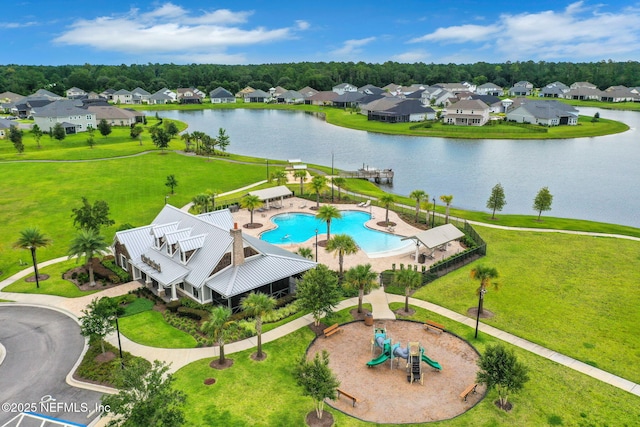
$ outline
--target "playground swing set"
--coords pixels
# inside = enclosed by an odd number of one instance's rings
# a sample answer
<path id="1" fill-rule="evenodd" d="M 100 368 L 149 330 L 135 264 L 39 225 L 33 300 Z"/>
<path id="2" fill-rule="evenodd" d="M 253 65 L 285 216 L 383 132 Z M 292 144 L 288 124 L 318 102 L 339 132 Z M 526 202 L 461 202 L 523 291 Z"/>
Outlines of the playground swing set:
<path id="1" fill-rule="evenodd" d="M 417 382 L 424 384 L 421 361 L 425 363 L 438 371 L 442 370 L 441 365 L 437 362 L 425 355 L 425 349 L 421 346 L 419 342 L 408 342 L 407 347 L 403 348 L 400 343 L 392 344 L 392 340 L 387 334 L 386 327 L 382 326 L 374 326 L 373 331 L 373 337 L 371 344 L 373 355 L 377 347 L 381 349 L 382 353 L 368 362 L 366 366 L 371 367 L 379 365 L 389 360 L 391 369 L 393 370 L 394 358 L 398 366 L 400 358 L 407 360 L 406 365 L 407 379 L 410 383 Z"/>

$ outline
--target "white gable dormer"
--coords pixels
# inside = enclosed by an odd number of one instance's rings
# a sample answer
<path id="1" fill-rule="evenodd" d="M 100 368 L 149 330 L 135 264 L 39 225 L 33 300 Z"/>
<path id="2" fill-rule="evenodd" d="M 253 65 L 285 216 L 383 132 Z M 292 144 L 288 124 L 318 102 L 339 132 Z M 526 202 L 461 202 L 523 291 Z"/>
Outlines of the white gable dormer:
<path id="1" fill-rule="evenodd" d="M 164 246 L 166 239 L 166 234 L 177 230 L 179 222 L 174 222 L 172 223 L 155 226 L 152 228 L 150 233 L 154 236 L 154 246 L 156 249 L 160 249 Z"/>
<path id="2" fill-rule="evenodd" d="M 180 253 L 180 260 L 183 264 L 187 264 L 189 261 L 197 252 L 200 249 L 204 246 L 206 235 L 202 235 L 190 236 L 177 242 L 177 248 Z"/>

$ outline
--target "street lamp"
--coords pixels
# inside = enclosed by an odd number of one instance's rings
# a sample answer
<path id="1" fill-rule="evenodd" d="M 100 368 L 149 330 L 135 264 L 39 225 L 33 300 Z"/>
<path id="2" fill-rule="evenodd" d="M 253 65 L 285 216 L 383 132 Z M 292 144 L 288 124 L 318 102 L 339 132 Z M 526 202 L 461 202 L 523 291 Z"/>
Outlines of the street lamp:
<path id="1" fill-rule="evenodd" d="M 475 333 L 475 337 L 477 340 L 478 334 L 479 321 L 480 313 L 480 307 L 483 300 L 483 297 L 486 292 L 486 289 L 482 288 L 479 292 L 479 299 L 477 311 L 477 315 Z"/>
<path id="2" fill-rule="evenodd" d="M 435 216 L 436 202 L 434 197 L 433 200 L 433 204 L 432 221 L 432 227 L 430 228 L 434 228 L 435 224 Z"/>
<path id="3" fill-rule="evenodd" d="M 318 262 L 318 229 L 315 229 L 315 262 Z"/>
<path id="4" fill-rule="evenodd" d="M 118 344 L 121 367 L 124 371 L 124 365 L 122 349 L 121 342 L 119 327 L 118 319 L 118 315 L 116 313 L 115 319 L 117 334 Z"/>

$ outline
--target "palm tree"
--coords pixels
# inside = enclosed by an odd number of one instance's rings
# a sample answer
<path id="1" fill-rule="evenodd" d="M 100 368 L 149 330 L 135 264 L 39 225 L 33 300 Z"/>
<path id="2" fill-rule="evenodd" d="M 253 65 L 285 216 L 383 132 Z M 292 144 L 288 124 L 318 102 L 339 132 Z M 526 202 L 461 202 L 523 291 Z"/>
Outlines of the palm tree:
<path id="1" fill-rule="evenodd" d="M 204 132 L 200 131 L 195 131 L 191 133 L 191 139 L 196 141 L 196 153 L 200 155 L 201 144 L 206 135 Z"/>
<path id="2" fill-rule="evenodd" d="M 29 249 L 31 252 L 32 260 L 35 274 L 36 286 L 39 289 L 39 277 L 36 253 L 37 248 L 46 247 L 51 244 L 51 240 L 41 233 L 38 228 L 31 227 L 21 231 L 19 239 L 14 244 L 14 248 L 25 249 Z"/>
<path id="3" fill-rule="evenodd" d="M 338 189 L 338 199 L 341 200 L 341 188 L 343 188 L 344 187 L 346 183 L 346 179 L 342 177 L 333 177 L 332 180 L 333 185 L 337 187 Z"/>
<path id="4" fill-rule="evenodd" d="M 193 139 L 192 135 L 187 132 L 183 132 L 185 133 L 182 133 L 181 138 L 185 144 L 185 151 L 189 153 L 190 149 L 192 143 L 192 139 Z"/>
<path id="5" fill-rule="evenodd" d="M 307 259 L 313 259 L 313 251 L 311 248 L 301 247 L 295 252 L 295 253 L 300 256 Z"/>
<path id="6" fill-rule="evenodd" d="M 386 210 L 385 221 L 388 226 L 389 220 L 389 209 L 391 204 L 395 203 L 395 198 L 393 195 L 389 194 L 385 194 L 379 198 L 379 201 L 384 205 Z"/>
<path id="7" fill-rule="evenodd" d="M 217 306 L 211 309 L 210 319 L 203 323 L 201 327 L 201 331 L 208 335 L 212 340 L 216 341 L 219 347 L 219 364 L 222 365 L 225 363 L 225 356 L 224 349 L 225 339 L 227 336 L 229 328 L 234 322 L 231 320 L 232 312 L 228 307 L 222 306 Z"/>
<path id="8" fill-rule="evenodd" d="M 360 264 L 348 270 L 345 275 L 346 282 L 352 287 L 359 290 L 358 303 L 358 313 L 362 313 L 362 306 L 364 294 L 365 292 L 369 292 L 373 287 L 377 287 L 378 281 L 377 283 L 378 274 L 371 270 L 372 266 L 369 264 L 364 265 Z"/>
<path id="9" fill-rule="evenodd" d="M 430 204 L 428 198 L 423 201 L 421 203 L 421 207 L 424 211 L 425 209 L 425 223 L 428 228 L 429 222 L 429 212 Z"/>
<path id="10" fill-rule="evenodd" d="M 287 178 L 287 173 L 284 169 L 279 169 L 272 173 L 272 180 L 276 180 L 277 185 L 282 185 L 286 182 Z"/>
<path id="11" fill-rule="evenodd" d="M 338 255 L 339 267 L 339 273 L 340 281 L 342 281 L 343 275 L 343 268 L 344 256 L 347 255 L 356 254 L 359 249 L 356 243 L 351 236 L 344 234 L 337 234 L 332 238 L 328 240 L 325 248 L 327 252 L 334 252 L 334 256 Z"/>
<path id="12" fill-rule="evenodd" d="M 323 176 L 318 176 L 313 177 L 310 185 L 312 190 L 316 195 L 316 208 L 320 209 L 319 208 L 319 201 L 320 193 L 326 189 L 327 187 L 327 178 Z"/>
<path id="13" fill-rule="evenodd" d="M 205 193 L 208 197 L 211 203 L 211 211 L 215 211 L 215 199 L 217 196 L 219 192 L 217 189 L 213 190 L 207 189 Z"/>
<path id="14" fill-rule="evenodd" d="M 411 290 L 416 289 L 421 286 L 422 282 L 422 278 L 421 273 L 409 268 L 405 269 L 402 269 L 396 272 L 394 279 L 394 284 L 405 288 L 405 312 L 409 312 L 409 297 Z"/>
<path id="15" fill-rule="evenodd" d="M 302 197 L 304 194 L 304 182 L 307 176 L 307 171 L 305 170 L 298 169 L 293 174 L 295 178 L 299 178 L 300 180 L 300 192 L 299 196 Z"/>
<path id="16" fill-rule="evenodd" d="M 262 335 L 262 317 L 271 312 L 274 308 L 276 304 L 276 299 L 263 293 L 256 293 L 252 292 L 241 300 L 241 307 L 249 317 L 254 317 L 256 321 L 257 345 L 257 359 L 263 359 L 261 333 Z"/>
<path id="17" fill-rule="evenodd" d="M 250 224 L 253 224 L 253 216 L 254 210 L 260 208 L 263 204 L 262 200 L 257 196 L 248 194 L 241 199 L 241 207 L 245 208 L 249 210 L 251 214 L 250 219 Z"/>
<path id="18" fill-rule="evenodd" d="M 415 221 L 417 224 L 418 220 L 421 202 L 424 199 L 428 200 L 428 195 L 425 191 L 421 190 L 415 190 L 410 193 L 409 197 L 414 199 L 416 200 Z"/>
<path id="19" fill-rule="evenodd" d="M 327 240 L 331 239 L 330 232 L 330 227 L 332 219 L 337 219 L 342 218 L 341 212 L 335 207 L 331 205 L 324 205 L 318 209 L 317 213 L 315 217 L 327 223 Z"/>
<path id="20" fill-rule="evenodd" d="M 85 256 L 86 267 L 88 268 L 89 274 L 90 286 L 95 286 L 94 274 L 91 260 L 97 255 L 100 256 L 106 254 L 108 246 L 104 239 L 104 237 L 92 229 L 81 229 L 74 238 L 68 251 L 69 259 L 75 256 L 79 258 Z"/>
<path id="21" fill-rule="evenodd" d="M 446 223 L 450 222 L 449 221 L 449 217 L 450 207 L 453 197 L 453 195 L 442 195 L 441 194 L 440 199 L 446 205 L 445 222 Z"/>
<path id="22" fill-rule="evenodd" d="M 199 194 L 195 196 L 192 198 L 193 209 L 195 212 L 200 214 L 205 213 L 208 211 L 208 207 L 209 199 L 208 195 L 204 194 Z"/>
<path id="23" fill-rule="evenodd" d="M 486 266 L 481 264 L 475 268 L 470 271 L 471 278 L 478 280 L 480 284 L 477 290 L 479 297 L 478 313 L 481 314 L 483 313 L 483 307 L 484 295 L 487 291 L 487 287 L 492 284 L 492 280 L 498 278 L 499 274 L 496 268 Z M 494 287 L 496 290 L 499 288 L 499 284 L 497 282 L 493 282 Z"/>

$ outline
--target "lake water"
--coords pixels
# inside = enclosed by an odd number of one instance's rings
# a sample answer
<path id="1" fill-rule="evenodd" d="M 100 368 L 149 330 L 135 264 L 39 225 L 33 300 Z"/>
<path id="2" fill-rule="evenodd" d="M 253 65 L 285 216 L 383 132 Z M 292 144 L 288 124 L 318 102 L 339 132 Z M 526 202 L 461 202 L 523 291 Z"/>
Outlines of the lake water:
<path id="1" fill-rule="evenodd" d="M 391 168 L 395 171 L 393 186 L 385 189 L 405 196 L 415 189 L 423 189 L 440 204 L 439 195 L 453 194 L 453 206 L 467 209 L 487 211 L 486 202 L 494 185 L 500 182 L 504 188 L 507 203 L 502 212 L 506 214 L 538 214 L 532 209 L 533 201 L 540 188 L 547 186 L 554 197 L 551 211 L 542 214 L 551 216 L 586 219 L 640 227 L 640 141 L 638 133 L 640 113 L 580 108 L 580 115 L 592 116 L 598 111 L 602 117 L 626 122 L 632 129 L 622 134 L 600 137 L 559 140 L 466 140 L 442 138 L 393 136 L 353 130 L 331 125 L 312 115 L 299 112 L 242 109 L 233 110 L 168 111 L 158 113 L 163 117 L 178 119 L 189 124 L 189 132 L 200 130 L 214 137 L 222 126 L 230 137 L 229 151 L 239 154 L 284 160 L 298 158 L 306 162 L 330 166 L 333 158 L 335 167 L 344 170 L 355 170 L 362 167 Z"/>

